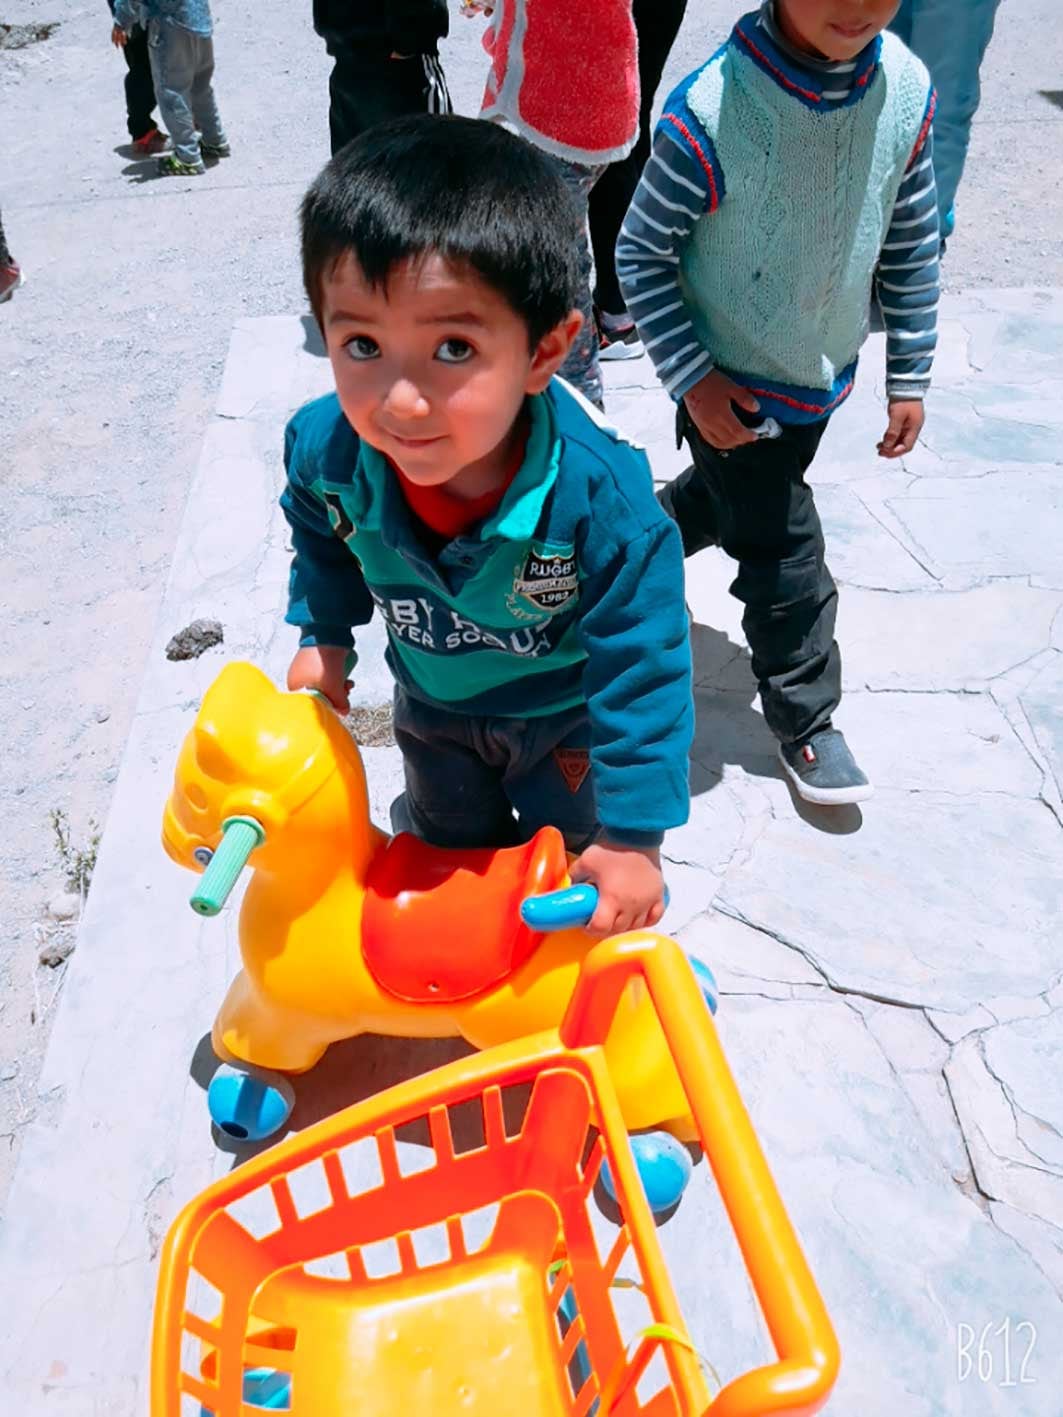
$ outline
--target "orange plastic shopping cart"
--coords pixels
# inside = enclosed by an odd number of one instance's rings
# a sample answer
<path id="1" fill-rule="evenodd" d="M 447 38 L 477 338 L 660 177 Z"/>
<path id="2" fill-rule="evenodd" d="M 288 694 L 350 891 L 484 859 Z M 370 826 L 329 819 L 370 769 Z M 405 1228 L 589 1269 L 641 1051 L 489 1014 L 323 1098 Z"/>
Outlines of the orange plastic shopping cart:
<path id="1" fill-rule="evenodd" d="M 467 1057 L 349 1108 L 262 1154 L 205 1191 L 176 1219 L 163 1250 L 155 1323 L 152 1382 L 152 1417 L 261 1417 L 262 1411 L 286 1411 L 296 1417 L 379 1417 L 420 1413 L 441 1417 L 588 1417 L 712 1413 L 714 1417 L 814 1414 L 830 1395 L 840 1361 L 835 1336 L 728 1068 L 695 978 L 677 944 L 658 935 L 634 934 L 609 940 L 589 953 L 561 1028 Z M 714 1393 L 684 1326 L 605 1063 L 603 1044 L 626 988 L 647 989 L 659 1016 L 777 1353 L 776 1362 L 741 1375 Z M 602 1251 L 592 1225 L 593 1189 L 607 1164 L 622 1221 Z M 644 1293 L 649 1321 L 626 1333 L 617 1311 L 620 1278 Z M 425 1143 L 415 1170 L 398 1141 L 416 1137 Z"/>

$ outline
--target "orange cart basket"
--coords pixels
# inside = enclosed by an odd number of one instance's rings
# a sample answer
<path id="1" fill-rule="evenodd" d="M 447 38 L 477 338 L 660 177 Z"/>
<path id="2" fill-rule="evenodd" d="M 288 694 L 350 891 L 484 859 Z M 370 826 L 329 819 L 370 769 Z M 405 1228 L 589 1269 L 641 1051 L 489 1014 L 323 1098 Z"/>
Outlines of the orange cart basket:
<path id="1" fill-rule="evenodd" d="M 152 1371 L 152 1417 L 262 1417 L 263 1411 L 287 1411 L 294 1417 L 388 1417 L 417 1413 L 471 1417 L 590 1417 L 712 1413 L 714 1417 L 814 1414 L 829 1396 L 840 1362 L 835 1336 L 742 1104 L 690 967 L 674 941 L 641 932 L 608 940 L 588 954 L 562 1027 L 457 1061 L 344 1110 L 258 1156 L 202 1193 L 177 1217 L 163 1249 L 155 1318 Z M 774 1344 L 778 1360 L 737 1377 L 712 1398 L 673 1291 L 606 1066 L 603 1045 L 622 993 L 628 987 L 649 988 Z M 607 1160 L 617 1195 L 622 1224 L 605 1232 L 591 1193 Z M 623 1288 L 641 1289 L 649 1313 L 634 1334 L 622 1330 Z"/>

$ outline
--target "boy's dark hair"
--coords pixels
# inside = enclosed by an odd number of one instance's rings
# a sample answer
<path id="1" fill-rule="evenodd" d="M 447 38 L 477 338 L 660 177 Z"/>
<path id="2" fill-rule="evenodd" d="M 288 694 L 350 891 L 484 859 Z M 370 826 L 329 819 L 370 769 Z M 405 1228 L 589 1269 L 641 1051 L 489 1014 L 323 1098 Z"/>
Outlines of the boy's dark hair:
<path id="1" fill-rule="evenodd" d="M 322 280 L 345 254 L 352 254 L 370 286 L 385 285 L 394 266 L 433 252 L 456 265 L 469 267 L 504 298 L 527 325 L 531 349 L 577 304 L 577 209 L 551 160 L 520 138 L 490 122 L 455 116 L 417 115 L 377 126 L 345 147 L 326 165 L 306 194 L 301 207 L 303 281 L 318 324 L 322 325 Z"/>

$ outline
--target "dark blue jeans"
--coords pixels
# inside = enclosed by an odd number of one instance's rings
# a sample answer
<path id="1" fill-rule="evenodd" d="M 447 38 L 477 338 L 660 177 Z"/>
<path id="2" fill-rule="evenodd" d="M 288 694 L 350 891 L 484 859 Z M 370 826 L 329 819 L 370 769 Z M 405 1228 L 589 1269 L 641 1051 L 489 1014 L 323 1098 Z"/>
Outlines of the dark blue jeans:
<path id="1" fill-rule="evenodd" d="M 395 737 L 403 755 L 406 791 L 391 808 L 393 829 L 409 831 L 435 845 L 458 848 L 513 845 L 530 838 L 545 824 L 559 828 L 570 851 L 579 852 L 596 837 L 598 829 L 589 757 L 590 729 L 585 706 L 558 715 L 524 719 L 475 717 L 422 703 L 397 685 L 394 703 Z"/>

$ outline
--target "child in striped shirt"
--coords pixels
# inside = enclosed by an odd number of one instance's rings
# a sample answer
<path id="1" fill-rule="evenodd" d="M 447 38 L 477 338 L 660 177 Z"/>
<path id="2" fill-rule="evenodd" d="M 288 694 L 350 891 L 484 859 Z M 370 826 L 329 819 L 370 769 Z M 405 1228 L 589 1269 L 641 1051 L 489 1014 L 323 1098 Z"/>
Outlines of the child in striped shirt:
<path id="1" fill-rule="evenodd" d="M 743 620 L 767 723 L 779 740 L 782 765 L 802 799 L 822 805 L 858 802 L 873 790 L 831 718 L 841 698 L 841 662 L 834 634 L 837 590 L 825 563 L 822 527 L 805 477 L 830 418 L 852 389 L 858 354 L 868 330 L 869 294 L 876 291 L 887 331 L 888 428 L 877 450 L 891 460 L 912 450 L 921 430 L 936 334 L 940 234 L 930 135 L 935 96 L 925 68 L 886 27 L 900 0 L 765 0 L 760 10 L 741 18 L 724 46 L 670 96 L 656 132 L 654 148 L 617 244 L 617 269 L 625 300 L 665 387 L 678 402 L 680 430 L 690 445 L 694 464 L 660 494 L 662 503 L 679 525 L 687 555 L 717 543 L 740 564 L 731 592 L 746 605 Z"/>

